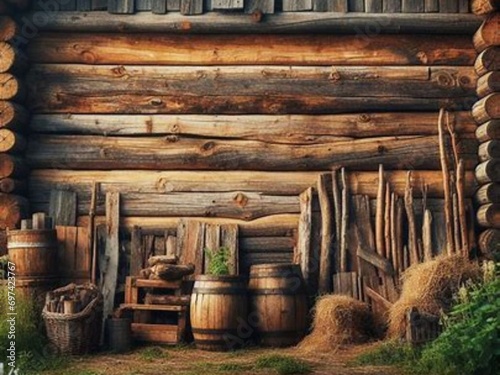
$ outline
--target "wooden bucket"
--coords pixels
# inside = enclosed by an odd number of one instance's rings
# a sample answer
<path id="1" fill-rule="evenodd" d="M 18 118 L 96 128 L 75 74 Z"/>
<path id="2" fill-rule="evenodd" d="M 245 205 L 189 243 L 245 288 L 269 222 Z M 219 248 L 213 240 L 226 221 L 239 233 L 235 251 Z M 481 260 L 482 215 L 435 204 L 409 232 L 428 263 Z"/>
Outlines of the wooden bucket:
<path id="1" fill-rule="evenodd" d="M 257 338 L 262 346 L 281 347 L 296 345 L 305 335 L 307 328 L 308 302 L 305 284 L 299 265 L 289 264 L 263 264 L 252 266 L 250 270 L 249 290 L 250 298 L 250 308 L 257 321 L 256 330 Z"/>
<path id="2" fill-rule="evenodd" d="M 8 232 L 7 237 L 8 254 L 11 262 L 15 264 L 16 268 L 15 273 L 17 278 L 27 278 L 50 277 L 56 275 L 57 238 L 55 230 L 47 229 L 49 230 L 13 230 Z"/>
<path id="3" fill-rule="evenodd" d="M 190 315 L 192 330 L 196 347 L 203 350 L 218 351 L 231 350 L 243 345 L 248 337 L 242 337 L 248 317 L 248 303 L 247 290 L 244 280 L 238 276 L 217 276 L 201 275 L 196 277 L 190 304 Z"/>

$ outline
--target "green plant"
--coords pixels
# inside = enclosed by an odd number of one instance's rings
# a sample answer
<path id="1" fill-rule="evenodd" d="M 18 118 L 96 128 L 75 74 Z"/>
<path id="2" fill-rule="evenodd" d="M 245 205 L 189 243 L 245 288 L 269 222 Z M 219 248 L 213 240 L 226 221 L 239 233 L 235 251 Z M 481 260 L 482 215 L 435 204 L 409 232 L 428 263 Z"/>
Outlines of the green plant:
<path id="1" fill-rule="evenodd" d="M 206 248 L 205 253 L 208 258 L 209 262 L 208 273 L 215 276 L 229 275 L 230 272 L 229 267 L 229 261 L 230 253 L 229 249 L 225 248 L 226 247 L 222 247 L 217 250 L 214 250 Z"/>
<path id="2" fill-rule="evenodd" d="M 354 366 L 363 366 L 367 365 L 384 366 L 399 366 L 412 364 L 419 360 L 420 356 L 420 350 L 417 348 L 409 344 L 396 341 L 388 341 L 382 343 L 373 349 L 361 354 L 351 362 L 348 364 Z"/>
<path id="3" fill-rule="evenodd" d="M 150 346 L 152 347 L 147 347 L 140 352 L 140 355 L 143 360 L 148 361 L 152 361 L 156 359 L 164 358 L 168 358 L 169 354 L 164 351 L 161 347 L 155 346 Z"/>
<path id="4" fill-rule="evenodd" d="M 289 356 L 280 355 L 276 354 L 271 354 L 269 355 L 264 355 L 257 358 L 255 366 L 256 369 L 269 369 L 274 370 L 280 375 L 284 375 L 307 374 L 312 372 L 312 366 L 305 362 Z"/>
<path id="5" fill-rule="evenodd" d="M 5 279 L 6 279 L 6 273 L 7 275 L 6 268 L 9 261 L 9 257 L 8 255 L 4 255 L 0 257 L 0 280 Z"/>

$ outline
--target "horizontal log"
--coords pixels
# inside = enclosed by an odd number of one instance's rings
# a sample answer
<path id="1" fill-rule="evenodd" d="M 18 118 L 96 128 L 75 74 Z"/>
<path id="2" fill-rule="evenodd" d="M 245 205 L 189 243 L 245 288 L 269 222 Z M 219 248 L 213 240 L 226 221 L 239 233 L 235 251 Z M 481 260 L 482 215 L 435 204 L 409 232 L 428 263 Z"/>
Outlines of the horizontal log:
<path id="1" fill-rule="evenodd" d="M 493 254 L 498 255 L 500 252 L 500 230 L 496 229 L 488 229 L 481 233 L 478 240 L 479 248 L 483 254 Z"/>
<path id="2" fill-rule="evenodd" d="M 500 159 L 492 159 L 481 163 L 476 167 L 475 171 L 476 179 L 479 184 L 485 184 L 491 182 L 500 182 Z"/>
<path id="3" fill-rule="evenodd" d="M 496 158 L 500 159 L 500 140 L 492 140 L 481 144 L 479 147 L 478 156 L 479 154 L 479 161 L 482 161 L 481 162 Z"/>
<path id="4" fill-rule="evenodd" d="M 22 51 L 17 48 L 6 42 L 0 42 L 0 73 L 10 72 L 12 73 L 19 74 L 25 71 L 28 66 L 27 59 L 25 55 Z"/>
<path id="5" fill-rule="evenodd" d="M 477 74 L 481 76 L 491 71 L 496 71 L 500 70 L 500 47 L 489 47 L 479 54 L 475 62 L 474 66 Z"/>
<path id="6" fill-rule="evenodd" d="M 472 111 L 473 116 L 477 123 L 479 124 L 495 119 L 500 119 L 500 93 L 493 93 L 480 100 L 473 106 Z"/>
<path id="7" fill-rule="evenodd" d="M 479 97 L 484 97 L 492 93 L 500 91 L 500 71 L 494 71 L 486 74 L 480 77 L 477 82 L 477 93 Z"/>
<path id="8" fill-rule="evenodd" d="M 292 263 L 293 259 L 293 252 L 289 252 L 287 253 L 244 253 L 240 255 L 240 263 L 243 273 L 248 273 L 248 268 L 254 265 L 260 264 L 275 263 Z"/>
<path id="9" fill-rule="evenodd" d="M 65 33 L 42 33 L 28 45 L 27 53 L 33 63 L 109 64 L 138 65 L 318 65 L 377 65 L 472 65 L 476 54 L 469 35 L 453 36 L 441 36 L 436 39 L 421 35 L 371 35 L 368 40 L 358 35 L 237 35 L 230 33 L 223 35 L 197 35 L 147 34 L 96 34 L 87 29 L 84 33 L 71 34 Z M 255 45 L 259 45 L 259 52 L 255 53 Z"/>
<path id="10" fill-rule="evenodd" d="M 474 35 L 473 40 L 474 46 L 478 52 L 482 52 L 484 50 L 489 47 L 500 46 L 500 33 L 497 32 L 500 28 L 500 13 L 496 13 L 486 18 L 480 27 Z"/>
<path id="11" fill-rule="evenodd" d="M 19 132 L 23 132 L 25 127 L 28 123 L 29 115 L 27 111 L 21 106 L 15 103 L 6 101 L 0 101 L 0 128 L 6 128 L 14 130 Z"/>
<path id="12" fill-rule="evenodd" d="M 19 29 L 17 24 L 16 23 L 11 17 L 7 16 L 0 16 L 0 41 L 9 42 L 9 41 L 13 41 L 19 33 Z"/>
<path id="13" fill-rule="evenodd" d="M 23 152 L 26 147 L 27 142 L 23 136 L 8 129 L 4 128 L 0 128 L 0 152 L 17 153 Z"/>
<path id="14" fill-rule="evenodd" d="M 500 120 L 493 120 L 489 121 L 477 128 L 476 133 L 476 137 L 479 142 L 486 142 L 490 140 L 500 140 Z"/>
<path id="15" fill-rule="evenodd" d="M 426 33 L 449 34 L 471 34 L 475 32 L 481 23 L 481 19 L 476 16 L 468 14 L 398 14 L 338 13 L 316 12 L 288 12 L 270 15 L 266 15 L 260 22 L 256 22 L 250 16 L 243 14 L 227 14 L 212 12 L 194 17 L 187 17 L 177 13 L 169 13 L 165 15 L 157 15 L 144 12 L 137 14 L 132 17 L 125 15 L 111 15 L 106 12 L 92 12 L 92 17 L 88 17 L 89 13 L 81 12 L 57 12 L 38 28 L 45 31 L 85 32 L 91 30 L 95 32 L 176 33 L 215 33 L 219 34 L 260 33 L 277 33 L 281 34 L 298 33 L 350 33 L 359 35 L 363 38 L 371 38 L 370 30 L 375 29 L 381 33 L 413 34 Z M 27 14 L 27 18 L 32 19 L 34 14 Z"/>
<path id="16" fill-rule="evenodd" d="M 283 113 L 285 108 L 287 113 L 302 113 L 347 112 L 360 109 L 373 110 L 376 102 L 378 111 L 382 108 L 412 110 L 418 106 L 418 110 L 433 110 L 437 105 L 445 103 L 455 108 L 468 108 L 475 93 L 476 75 L 471 67 L 442 68 L 426 67 L 335 67 L 283 67 L 263 66 L 241 67 L 167 67 L 56 65 L 42 65 L 33 65 L 27 79 L 32 96 L 31 107 L 35 112 L 106 113 L 120 112 L 127 113 L 188 113 L 192 112 L 213 113 Z"/>
<path id="17" fill-rule="evenodd" d="M 481 226 L 491 228 L 500 229 L 500 204 L 487 204 L 479 207 L 476 214 L 478 223 Z"/>
<path id="18" fill-rule="evenodd" d="M 10 178 L 3 178 L 5 179 L 0 179 L 0 192 L 10 194 L 19 194 L 23 195 L 26 194 L 27 190 L 27 184 L 25 180 L 18 180 Z"/>
<path id="19" fill-rule="evenodd" d="M 144 304 L 155 305 L 172 305 L 189 306 L 191 296 L 189 295 L 179 296 L 169 295 L 155 294 L 148 292 L 145 297 Z"/>
<path id="20" fill-rule="evenodd" d="M 32 168 L 89 169 L 148 169 L 153 170 L 164 169 L 205 169 L 228 170 L 234 169 L 287 170 L 323 170 L 341 166 L 359 170 L 375 170 L 380 163 L 388 169 L 427 169 L 434 170 L 439 168 L 438 141 L 436 136 L 381 137 L 356 140 L 342 141 L 318 145 L 291 146 L 252 141 L 181 138 L 154 138 L 33 135 L 29 140 L 26 157 Z M 477 146 L 475 141 L 465 139 L 461 143 L 461 156 L 470 168 L 477 158 Z"/>
<path id="21" fill-rule="evenodd" d="M 18 102 L 25 100 L 26 91 L 22 83 L 16 77 L 9 73 L 0 73 L 0 100 L 10 100 Z"/>
<path id="22" fill-rule="evenodd" d="M 399 112 L 397 113 L 372 113 L 329 115 L 159 115 L 115 115 L 41 114 L 33 116 L 30 126 L 32 132 L 57 134 L 112 135 L 144 135 L 191 136 L 255 140 L 275 143 L 296 144 L 305 144 L 326 143 L 345 138 L 360 138 L 399 135 L 437 135 L 437 113 L 411 113 Z M 457 112 L 451 114 L 452 126 L 461 137 L 476 130 L 475 122 L 469 112 Z"/>
<path id="23" fill-rule="evenodd" d="M 271 252 L 283 253 L 284 252 L 292 252 L 294 247 L 296 244 L 296 240 L 292 237 L 242 237 L 239 244 L 241 251 L 248 253 Z"/>
<path id="24" fill-rule="evenodd" d="M 189 193 L 145 194 L 125 193 L 120 193 L 121 207 L 120 213 L 125 216 L 169 216 L 200 217 L 218 217 L 235 218 L 245 220 L 250 220 L 260 217 L 277 214 L 290 213 L 299 213 L 299 202 L 297 196 L 285 196 L 271 195 L 240 191 L 223 193 Z M 48 202 L 31 201 L 34 210 L 46 211 L 48 207 Z M 80 215 L 87 213 L 89 209 L 88 202 L 78 201 L 78 211 Z M 97 205 L 96 211 L 97 215 L 105 213 L 104 203 L 100 200 Z"/>
<path id="25" fill-rule="evenodd" d="M 248 221 L 226 218 L 211 218 L 201 217 L 193 218 L 193 220 L 203 221 L 213 224 L 234 224 L 238 225 L 240 238 L 245 237 L 269 237 L 292 236 L 294 231 L 298 226 L 298 215 L 294 214 L 280 214 L 263 217 Z M 176 232 L 179 222 L 184 217 L 129 217 L 121 216 L 120 221 L 120 227 L 130 233 L 134 226 L 140 226 L 143 234 L 165 235 L 165 231 Z M 88 224 L 88 216 L 80 216 L 78 219 L 78 226 L 82 226 L 86 227 Z M 105 222 L 105 216 L 96 216 L 95 219 L 96 224 L 100 224 Z"/>
<path id="26" fill-rule="evenodd" d="M 475 199 L 478 204 L 500 203 L 500 183 L 487 183 L 489 184 L 482 185 L 477 191 L 475 195 Z"/>
<path id="27" fill-rule="evenodd" d="M 484 15 L 492 13 L 496 11 L 500 10 L 500 1 L 498 0 L 472 0 L 471 3 L 471 9 L 474 14 L 479 15 Z"/>
<path id="28" fill-rule="evenodd" d="M 29 182 L 31 199 L 39 201 L 41 197 L 49 196 L 50 190 L 67 189 L 77 192 L 79 200 L 89 200 L 91 188 L 94 182 L 99 183 L 100 192 L 104 194 L 111 191 L 117 191 L 128 193 L 154 194 L 174 192 L 212 192 L 249 191 L 281 195 L 298 195 L 308 187 L 315 186 L 319 172 L 268 172 L 246 171 L 128 171 L 86 171 L 64 170 L 35 170 L 31 173 Z M 443 197 L 442 173 L 438 171 L 420 171 L 416 170 L 411 173 L 411 183 L 414 188 L 414 195 L 419 198 L 422 193 L 422 187 L 427 185 L 427 194 L 428 198 Z M 374 199 L 377 193 L 378 173 L 374 171 L 353 171 L 347 173 L 348 186 L 351 194 L 367 195 Z M 402 196 L 406 185 L 407 171 L 386 171 L 385 176 L 395 193 Z M 473 172 L 466 172 L 465 181 L 465 196 L 471 196 L 474 192 L 476 187 Z"/>
<path id="29" fill-rule="evenodd" d="M 5 228 L 13 229 L 17 227 L 21 220 L 21 219 L 26 218 L 29 213 L 29 206 L 28 201 L 24 198 L 20 196 L 8 194 L 0 193 L 0 229 L 7 229 Z"/>
<path id="30" fill-rule="evenodd" d="M 0 179 L 12 177 L 13 178 L 24 178 L 28 176 L 29 170 L 24 160 L 24 159 L 12 155 L 6 154 L 0 154 Z"/>

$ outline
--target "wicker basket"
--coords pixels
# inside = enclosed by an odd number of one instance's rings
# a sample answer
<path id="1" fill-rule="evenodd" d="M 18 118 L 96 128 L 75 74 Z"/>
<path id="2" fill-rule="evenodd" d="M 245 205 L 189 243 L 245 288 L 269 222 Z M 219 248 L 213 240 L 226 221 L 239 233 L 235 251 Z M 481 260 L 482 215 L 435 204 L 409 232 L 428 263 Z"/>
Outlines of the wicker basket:
<path id="1" fill-rule="evenodd" d="M 91 285 L 87 288 L 97 292 L 95 296 L 91 301 L 82 311 L 75 314 L 66 314 L 49 312 L 46 305 L 42 313 L 46 328 L 48 338 L 51 344 L 62 354 L 80 355 L 89 353 L 96 350 L 99 345 L 102 325 L 103 305 L 103 299 L 101 294 L 96 287 Z M 61 290 L 68 291 L 68 286 L 54 291 L 50 293 L 56 293 Z"/>

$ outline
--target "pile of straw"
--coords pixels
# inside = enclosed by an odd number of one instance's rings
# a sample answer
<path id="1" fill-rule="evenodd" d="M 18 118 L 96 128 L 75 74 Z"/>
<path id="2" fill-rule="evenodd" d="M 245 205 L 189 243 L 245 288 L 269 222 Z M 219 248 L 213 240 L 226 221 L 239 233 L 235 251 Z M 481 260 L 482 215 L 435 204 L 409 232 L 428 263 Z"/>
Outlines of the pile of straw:
<path id="1" fill-rule="evenodd" d="M 452 256 L 440 256 L 430 261 L 410 267 L 403 275 L 403 285 L 401 294 L 399 299 L 389 311 L 389 319 L 388 336 L 392 338 L 403 338 L 405 334 L 405 319 L 407 311 L 414 306 L 420 312 L 426 313 L 438 316 L 443 312 L 448 312 L 453 301 L 453 295 L 457 293 L 461 285 L 470 279 L 474 281 L 480 280 L 481 272 L 481 267 L 476 263 L 470 262 L 460 255 L 454 255 Z"/>
<path id="2" fill-rule="evenodd" d="M 329 295 L 318 298 L 314 311 L 313 331 L 300 343 L 298 347 L 306 351 L 330 351 L 335 350 L 343 345 L 366 342 L 370 337 L 373 327 L 372 315 L 368 305 L 364 303 L 347 296 L 335 295 Z"/>

